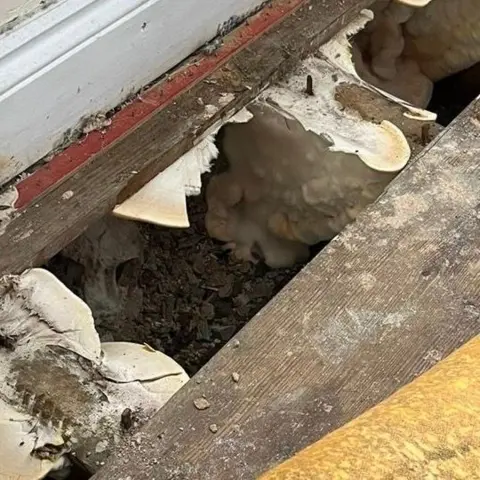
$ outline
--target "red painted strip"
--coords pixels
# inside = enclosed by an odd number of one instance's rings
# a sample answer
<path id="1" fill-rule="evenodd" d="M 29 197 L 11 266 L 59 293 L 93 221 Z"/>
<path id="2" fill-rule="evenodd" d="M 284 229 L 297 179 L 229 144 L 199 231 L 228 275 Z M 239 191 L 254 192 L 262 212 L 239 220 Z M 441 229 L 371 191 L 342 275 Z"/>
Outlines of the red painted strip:
<path id="1" fill-rule="evenodd" d="M 88 161 L 93 156 L 109 146 L 136 126 L 154 112 L 168 105 L 174 98 L 206 77 L 236 53 L 285 17 L 302 4 L 306 0 L 285 0 L 264 8 L 260 13 L 236 30 L 232 35 L 228 36 L 224 44 L 211 56 L 204 55 L 198 61 L 181 69 L 167 80 L 145 92 L 111 118 L 111 124 L 102 131 L 95 131 L 88 134 L 82 139 L 55 156 L 44 166 L 16 185 L 19 195 L 15 205 L 17 209 L 25 207 L 57 183 L 74 172 Z"/>

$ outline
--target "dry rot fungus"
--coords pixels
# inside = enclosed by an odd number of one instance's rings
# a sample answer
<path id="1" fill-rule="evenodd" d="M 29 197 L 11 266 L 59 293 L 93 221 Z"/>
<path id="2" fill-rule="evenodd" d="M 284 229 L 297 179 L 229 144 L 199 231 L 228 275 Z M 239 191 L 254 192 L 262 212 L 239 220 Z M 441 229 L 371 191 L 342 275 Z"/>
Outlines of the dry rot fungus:
<path id="1" fill-rule="evenodd" d="M 4 380 L 0 387 L 0 479 L 37 480 L 55 472 L 58 479 L 64 477 L 70 466 L 67 454 L 71 453 L 91 471 L 95 471 L 104 461 L 113 447 L 128 433 L 125 427 L 125 412 L 130 410 L 131 423 L 146 419 L 155 413 L 189 379 L 183 369 L 169 357 L 144 345 L 118 342 L 100 343 L 90 309 L 47 270 L 33 269 L 19 276 L 7 276 L 0 279 L 0 376 Z"/>
<path id="2" fill-rule="evenodd" d="M 219 153 L 214 141 L 215 136 L 222 124 L 221 121 L 206 138 L 200 140 L 198 144 L 165 170 L 149 182 L 135 194 L 114 208 L 113 214 L 119 218 L 147 222 L 155 225 L 179 228 L 186 228 L 191 225 L 188 217 L 186 197 L 200 194 L 202 185 L 201 175 L 209 171 L 212 161 Z M 250 120 L 251 114 L 244 108 L 228 121 L 235 123 L 240 123 Z M 206 110 L 213 105 L 207 105 Z"/>
<path id="3" fill-rule="evenodd" d="M 364 208 L 375 200 L 398 173 L 405 167 L 413 151 L 418 149 L 423 126 L 435 120 L 435 114 L 410 106 L 405 102 L 381 91 L 360 79 L 353 66 L 349 37 L 363 28 L 374 16 L 370 11 L 364 11 L 360 17 L 299 65 L 291 76 L 264 91 L 248 108 L 253 117 L 249 122 L 225 125 L 218 144 L 220 152 L 227 158 L 229 169 L 211 179 L 207 187 L 207 205 L 206 226 L 210 236 L 226 242 L 238 258 L 254 261 L 260 255 L 270 267 L 287 267 L 308 258 L 309 246 L 332 238 L 357 217 Z"/>
<path id="4" fill-rule="evenodd" d="M 135 319 L 141 308 L 143 293 L 138 286 L 138 279 L 144 259 L 144 239 L 136 223 L 118 219 L 113 216 L 107 216 L 92 224 L 83 234 L 78 237 L 61 252 L 62 256 L 70 260 L 67 264 L 67 277 L 72 278 L 80 276 L 78 287 L 80 295 L 91 308 L 97 326 L 107 323 L 114 323 L 118 321 L 120 316 L 124 314 L 131 319 Z M 77 271 L 80 265 L 81 273 Z"/>
<path id="5" fill-rule="evenodd" d="M 307 259 L 311 245 L 330 240 L 357 217 L 365 207 L 374 202 L 415 153 L 419 152 L 440 130 L 435 114 L 425 109 L 431 97 L 434 82 L 472 66 L 480 60 L 480 45 L 476 33 L 480 25 L 480 11 L 477 0 L 379 0 L 300 64 L 289 77 L 267 88 L 247 107 L 230 119 L 224 119 L 197 141 L 197 146 L 114 211 L 117 216 L 166 226 L 189 227 L 185 196 L 200 193 L 200 174 L 209 171 L 211 162 L 216 156 L 228 169 L 210 176 L 206 191 L 207 212 L 205 222 L 208 234 L 226 245 L 238 259 L 257 262 L 259 258 L 271 267 L 288 267 Z M 220 107 L 205 105 L 205 115 L 210 116 Z"/>

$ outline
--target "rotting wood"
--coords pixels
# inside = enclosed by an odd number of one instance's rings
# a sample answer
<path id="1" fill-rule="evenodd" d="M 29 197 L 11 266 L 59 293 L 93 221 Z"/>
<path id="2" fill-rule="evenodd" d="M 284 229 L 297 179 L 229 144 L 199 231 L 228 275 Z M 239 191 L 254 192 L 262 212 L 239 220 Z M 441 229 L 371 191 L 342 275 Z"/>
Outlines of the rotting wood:
<path id="1" fill-rule="evenodd" d="M 137 442 L 121 447 L 102 470 L 94 476 L 93 480 L 141 480 L 166 479 L 198 480 L 251 479 L 384 399 L 480 332 L 480 164 L 480 100 L 477 100 L 429 145 L 390 186 L 382 197 L 331 243 L 182 389 L 143 429 Z M 194 399 L 207 398 L 211 408 L 200 412 L 194 406 Z M 238 383 L 231 380 L 233 371 L 239 375 Z"/>
<path id="2" fill-rule="evenodd" d="M 8 225 L 5 232 L 0 238 L 0 273 L 20 272 L 29 267 L 42 264 L 84 231 L 91 223 L 110 211 L 116 203 L 129 197 L 188 150 L 196 139 L 222 117 L 240 109 L 256 96 L 263 87 L 288 72 L 305 56 L 327 40 L 354 17 L 363 8 L 371 4 L 372 0 L 346 0 L 331 2 L 312 0 L 234 56 L 205 81 L 199 83 L 176 98 L 172 104 L 154 113 L 151 117 L 106 150 L 96 156 L 26 209 Z M 217 110 L 213 116 L 205 116 L 205 105 L 214 105 Z M 226 104 L 226 94 L 233 94 L 234 98 Z"/>

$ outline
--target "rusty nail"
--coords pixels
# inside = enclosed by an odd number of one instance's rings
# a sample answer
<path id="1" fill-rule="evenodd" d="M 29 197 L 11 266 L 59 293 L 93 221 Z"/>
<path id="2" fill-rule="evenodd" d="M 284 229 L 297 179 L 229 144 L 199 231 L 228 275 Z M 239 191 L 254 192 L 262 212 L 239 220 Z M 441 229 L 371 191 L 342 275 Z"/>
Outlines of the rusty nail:
<path id="1" fill-rule="evenodd" d="M 307 95 L 313 96 L 314 95 L 313 86 L 313 80 L 311 75 L 307 75 L 306 84 L 306 91 Z"/>

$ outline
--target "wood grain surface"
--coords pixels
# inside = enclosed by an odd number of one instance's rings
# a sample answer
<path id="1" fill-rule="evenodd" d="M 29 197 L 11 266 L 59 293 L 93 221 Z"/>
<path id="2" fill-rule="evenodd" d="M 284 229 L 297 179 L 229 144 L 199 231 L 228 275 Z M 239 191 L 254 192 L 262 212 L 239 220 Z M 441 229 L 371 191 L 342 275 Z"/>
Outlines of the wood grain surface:
<path id="1" fill-rule="evenodd" d="M 184 387 L 167 404 L 134 439 L 119 449 L 102 470 L 94 476 L 94 480 L 234 480 L 251 479 L 370 408 L 419 375 L 480 331 L 480 101 L 476 101 L 430 144 L 390 186 L 384 195 L 328 246 Z M 197 398 L 205 398 L 211 407 L 199 411 L 193 403 Z"/>

